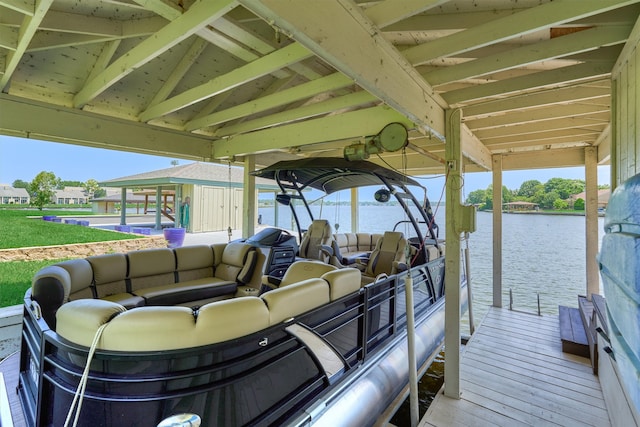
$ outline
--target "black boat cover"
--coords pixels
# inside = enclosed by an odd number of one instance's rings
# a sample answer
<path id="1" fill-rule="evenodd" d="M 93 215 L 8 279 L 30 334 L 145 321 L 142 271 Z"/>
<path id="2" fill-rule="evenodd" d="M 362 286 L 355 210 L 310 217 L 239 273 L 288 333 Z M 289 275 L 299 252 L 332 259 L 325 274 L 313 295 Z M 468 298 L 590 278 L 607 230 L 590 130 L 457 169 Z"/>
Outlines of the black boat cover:
<path id="1" fill-rule="evenodd" d="M 282 161 L 260 170 L 251 173 L 255 176 L 274 180 L 278 177 L 281 181 L 296 182 L 305 187 L 310 187 L 330 194 L 337 191 L 353 188 L 383 184 L 382 178 L 392 185 L 410 185 L 421 186 L 417 181 L 399 172 L 365 161 L 348 161 L 342 158 L 328 158 L 307 158 L 298 160 Z"/>

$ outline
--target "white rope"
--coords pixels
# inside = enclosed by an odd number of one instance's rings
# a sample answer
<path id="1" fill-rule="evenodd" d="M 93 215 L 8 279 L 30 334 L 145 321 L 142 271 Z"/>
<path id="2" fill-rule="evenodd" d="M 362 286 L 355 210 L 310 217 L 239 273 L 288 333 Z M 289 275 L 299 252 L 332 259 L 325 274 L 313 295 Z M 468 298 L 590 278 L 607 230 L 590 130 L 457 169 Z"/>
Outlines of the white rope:
<path id="1" fill-rule="evenodd" d="M 105 323 L 98 328 L 91 345 L 88 353 L 86 365 L 76 391 L 64 425 L 64 427 L 68 427 L 71 416 L 77 403 L 77 408 L 74 419 L 73 427 L 77 425 L 81 408 L 89 372 L 91 362 L 101 335 L 108 323 Z"/>

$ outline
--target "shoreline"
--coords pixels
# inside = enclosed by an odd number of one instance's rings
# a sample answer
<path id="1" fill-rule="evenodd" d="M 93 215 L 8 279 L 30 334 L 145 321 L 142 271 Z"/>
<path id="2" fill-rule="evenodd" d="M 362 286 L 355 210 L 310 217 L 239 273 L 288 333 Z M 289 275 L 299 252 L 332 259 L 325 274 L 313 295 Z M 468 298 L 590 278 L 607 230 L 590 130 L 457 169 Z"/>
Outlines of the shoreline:
<path id="1" fill-rule="evenodd" d="M 562 215 L 567 216 L 584 216 L 586 215 L 584 211 L 568 212 L 541 211 L 503 211 L 502 214 L 514 214 L 537 215 L 549 215 L 558 216 Z M 492 210 L 478 210 L 478 213 L 482 212 L 491 213 L 494 211 Z M 598 217 L 604 217 L 606 213 L 602 212 L 598 212 Z"/>

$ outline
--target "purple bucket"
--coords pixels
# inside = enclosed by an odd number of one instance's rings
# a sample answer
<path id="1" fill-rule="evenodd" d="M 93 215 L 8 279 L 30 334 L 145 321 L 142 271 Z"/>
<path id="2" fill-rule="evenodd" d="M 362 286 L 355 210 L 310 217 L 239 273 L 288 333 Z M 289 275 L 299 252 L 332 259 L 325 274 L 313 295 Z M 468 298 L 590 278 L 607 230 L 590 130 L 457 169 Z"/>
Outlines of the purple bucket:
<path id="1" fill-rule="evenodd" d="M 181 247 L 184 241 L 186 230 L 183 228 L 164 228 L 163 232 L 165 240 L 167 240 L 169 248 L 174 248 Z"/>

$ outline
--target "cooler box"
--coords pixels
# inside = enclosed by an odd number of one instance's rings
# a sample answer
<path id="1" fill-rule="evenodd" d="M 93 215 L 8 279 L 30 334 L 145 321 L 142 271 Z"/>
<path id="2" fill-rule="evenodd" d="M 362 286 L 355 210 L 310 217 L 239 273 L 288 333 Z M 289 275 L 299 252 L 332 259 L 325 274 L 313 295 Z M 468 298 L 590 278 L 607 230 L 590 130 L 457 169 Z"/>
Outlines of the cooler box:
<path id="1" fill-rule="evenodd" d="M 604 222 L 605 235 L 602 241 L 601 250 L 598 257 L 606 301 L 610 335 L 613 352 L 628 392 L 636 407 L 640 409 L 640 174 L 628 180 L 614 191 L 609 201 Z"/>

